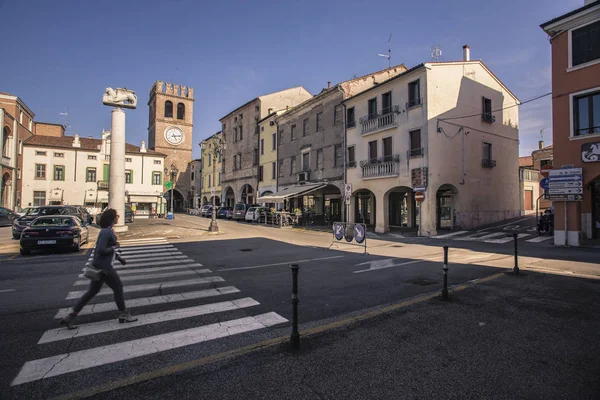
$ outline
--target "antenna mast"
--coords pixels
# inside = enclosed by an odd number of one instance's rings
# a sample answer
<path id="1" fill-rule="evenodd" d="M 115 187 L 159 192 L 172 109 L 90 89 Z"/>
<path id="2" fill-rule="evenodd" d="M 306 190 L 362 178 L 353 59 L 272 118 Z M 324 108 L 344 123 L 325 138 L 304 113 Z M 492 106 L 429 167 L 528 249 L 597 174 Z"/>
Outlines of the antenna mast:
<path id="1" fill-rule="evenodd" d="M 442 55 L 442 50 L 441 45 L 437 45 L 432 47 L 431 54 L 432 59 L 436 62 L 439 61 L 440 56 Z"/>
<path id="2" fill-rule="evenodd" d="M 388 59 L 388 68 L 391 68 L 391 42 L 392 34 L 390 34 L 388 41 L 388 54 L 378 54 L 378 56 L 383 57 Z"/>
<path id="3" fill-rule="evenodd" d="M 69 107 L 66 107 L 64 112 L 59 113 L 60 116 L 64 117 L 64 121 L 63 125 L 66 133 L 67 132 L 68 132 L 69 127 L 70 129 L 69 116 Z"/>

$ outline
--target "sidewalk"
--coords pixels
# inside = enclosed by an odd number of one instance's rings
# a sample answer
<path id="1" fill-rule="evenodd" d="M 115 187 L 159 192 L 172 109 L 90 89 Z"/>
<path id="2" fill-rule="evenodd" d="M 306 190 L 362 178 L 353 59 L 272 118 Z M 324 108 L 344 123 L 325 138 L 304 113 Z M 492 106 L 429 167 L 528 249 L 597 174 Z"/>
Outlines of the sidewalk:
<path id="1" fill-rule="evenodd" d="M 600 330 L 600 281 L 526 272 L 524 276 L 503 275 L 452 294 L 452 302 L 446 303 L 436 298 L 407 306 L 396 311 L 312 336 L 303 336 L 301 351 L 291 352 L 286 345 L 274 346 L 236 358 L 218 362 L 120 389 L 93 398 L 108 399 L 141 399 L 150 398 L 173 399 L 403 399 L 407 398 L 474 399 L 509 399 L 598 398 L 600 394 L 600 342 L 597 337 Z M 302 293 L 300 293 L 300 314 L 302 310 Z"/>

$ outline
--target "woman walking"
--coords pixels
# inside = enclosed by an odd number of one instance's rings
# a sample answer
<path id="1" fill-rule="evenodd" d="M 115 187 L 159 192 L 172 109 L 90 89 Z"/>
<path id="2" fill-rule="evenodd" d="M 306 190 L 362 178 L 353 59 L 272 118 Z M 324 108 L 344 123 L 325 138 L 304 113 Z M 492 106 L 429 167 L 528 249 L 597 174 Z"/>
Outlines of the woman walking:
<path id="1" fill-rule="evenodd" d="M 115 302 L 120 312 L 118 319 L 120 323 L 131 322 L 137 321 L 125 307 L 122 282 L 114 268 L 114 263 L 118 256 L 117 251 L 119 244 L 112 228 L 118 221 L 119 217 L 115 209 L 108 209 L 101 215 L 100 222 L 101 229 L 96 243 L 92 265 L 96 268 L 102 271 L 99 280 L 92 280 L 86 293 L 81 297 L 73 308 L 71 313 L 61 320 L 60 324 L 74 330 L 77 327 L 72 323 L 78 314 L 83 308 L 101 289 L 105 282 L 113 291 Z"/>

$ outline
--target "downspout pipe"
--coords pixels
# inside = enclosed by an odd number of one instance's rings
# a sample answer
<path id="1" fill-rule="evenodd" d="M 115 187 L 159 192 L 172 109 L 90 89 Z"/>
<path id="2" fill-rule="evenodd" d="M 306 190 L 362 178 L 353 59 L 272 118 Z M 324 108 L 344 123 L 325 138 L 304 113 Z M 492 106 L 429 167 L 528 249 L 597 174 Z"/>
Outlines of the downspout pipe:
<path id="1" fill-rule="evenodd" d="M 345 93 L 342 87 L 339 84 L 336 86 L 338 90 L 342 95 L 343 116 L 342 120 L 343 138 L 343 152 L 344 156 L 343 171 L 343 180 L 344 186 L 347 182 L 347 141 L 346 134 L 347 136 L 346 127 L 346 106 L 344 102 L 345 98 Z M 349 208 L 345 203 L 345 196 L 344 199 L 344 222 L 348 222 L 348 218 Z"/>
<path id="2" fill-rule="evenodd" d="M 12 186 L 11 184 L 12 192 L 12 203 L 10 208 L 16 209 L 17 186 L 18 156 L 18 137 L 19 139 L 18 124 L 16 117 L 14 120 L 13 137 L 13 143 L 12 143 L 14 151 L 13 152 L 13 167 Z"/>

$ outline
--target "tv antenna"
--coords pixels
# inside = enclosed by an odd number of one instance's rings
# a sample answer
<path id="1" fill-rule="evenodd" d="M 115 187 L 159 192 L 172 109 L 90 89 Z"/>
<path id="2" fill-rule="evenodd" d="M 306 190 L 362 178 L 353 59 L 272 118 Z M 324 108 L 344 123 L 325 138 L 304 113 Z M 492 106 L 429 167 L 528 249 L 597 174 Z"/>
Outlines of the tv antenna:
<path id="1" fill-rule="evenodd" d="M 439 59 L 442 54 L 442 49 L 440 45 L 437 45 L 432 47 L 431 54 L 432 59 L 436 62 L 440 60 Z"/>
<path id="2" fill-rule="evenodd" d="M 542 141 L 544 140 L 543 135 L 543 131 L 546 129 L 544 128 L 540 130 L 540 134 L 541 140 Z"/>
<path id="3" fill-rule="evenodd" d="M 59 115 L 63 117 L 64 121 L 63 125 L 66 133 L 70 127 L 69 118 L 68 119 L 69 113 L 69 107 L 66 107 L 64 112 L 60 112 Z"/>
<path id="4" fill-rule="evenodd" d="M 388 68 L 391 68 L 391 40 L 392 34 L 390 34 L 388 41 L 388 54 L 378 54 L 378 56 L 383 57 L 388 59 Z"/>

